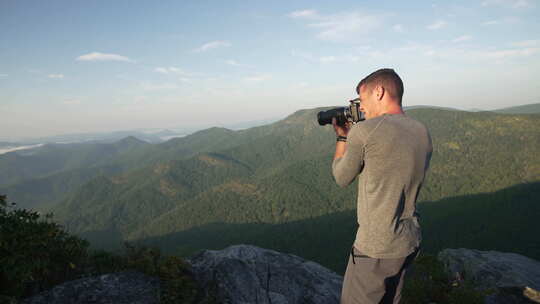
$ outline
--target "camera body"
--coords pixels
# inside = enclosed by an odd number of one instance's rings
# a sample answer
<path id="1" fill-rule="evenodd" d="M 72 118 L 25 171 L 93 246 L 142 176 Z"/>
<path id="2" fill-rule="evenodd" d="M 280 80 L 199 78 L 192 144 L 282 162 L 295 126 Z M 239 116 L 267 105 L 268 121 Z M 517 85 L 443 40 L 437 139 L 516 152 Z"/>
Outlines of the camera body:
<path id="1" fill-rule="evenodd" d="M 360 106 L 360 102 L 359 98 L 357 98 L 349 101 L 349 106 L 345 107 L 339 107 L 335 108 L 325 111 L 321 111 L 317 114 L 317 118 L 318 122 L 321 126 L 332 123 L 332 118 L 336 118 L 337 125 L 344 126 L 347 122 L 356 123 L 365 120 L 364 114 L 359 110 Z"/>

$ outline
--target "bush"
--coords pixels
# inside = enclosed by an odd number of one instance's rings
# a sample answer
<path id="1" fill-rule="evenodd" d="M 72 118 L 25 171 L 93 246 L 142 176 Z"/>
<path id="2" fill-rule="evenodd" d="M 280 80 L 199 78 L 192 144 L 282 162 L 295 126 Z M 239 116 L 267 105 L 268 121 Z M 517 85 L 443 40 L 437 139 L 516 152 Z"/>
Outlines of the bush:
<path id="1" fill-rule="evenodd" d="M 444 270 L 444 266 L 434 255 L 428 254 L 421 254 L 414 263 L 412 270 L 405 281 L 403 291 L 403 304 L 437 303 L 440 304 L 480 304 L 484 303 L 485 293 L 474 288 L 474 284 L 469 281 L 451 281 Z"/>
<path id="2" fill-rule="evenodd" d="M 40 218 L 40 213 L 23 209 L 13 209 L 15 204 L 7 202 L 6 196 L 0 195 L 0 303 L 17 303 L 17 299 L 28 297 L 66 281 L 79 278 L 127 270 L 137 270 L 146 274 L 160 279 L 160 303 L 213 303 L 211 297 L 200 294 L 195 281 L 190 270 L 190 266 L 177 256 L 163 256 L 158 248 L 135 246 L 125 242 L 125 254 L 118 255 L 103 251 L 89 251 L 89 243 L 64 231 L 62 226 L 51 221 L 52 214 L 45 215 L 45 219 Z"/>
<path id="3" fill-rule="evenodd" d="M 197 285 L 190 269 L 190 265 L 184 262 L 181 258 L 174 256 L 163 256 L 158 248 L 138 246 L 134 246 L 128 243 L 124 243 L 126 251 L 125 256 L 125 267 L 128 269 L 134 269 L 151 276 L 156 276 L 160 278 L 161 289 L 160 298 L 160 303 L 207 303 L 210 299 L 201 299 Z"/>
<path id="4" fill-rule="evenodd" d="M 6 196 L 0 196 L 0 295 L 16 297 L 21 297 L 30 295 L 72 278 L 76 278 L 80 271 L 80 267 L 87 258 L 88 250 L 88 242 L 65 232 L 60 225 L 50 221 L 52 214 L 47 214 L 44 220 L 40 218 L 40 213 L 23 209 L 14 209 L 14 204 L 8 204 Z"/>

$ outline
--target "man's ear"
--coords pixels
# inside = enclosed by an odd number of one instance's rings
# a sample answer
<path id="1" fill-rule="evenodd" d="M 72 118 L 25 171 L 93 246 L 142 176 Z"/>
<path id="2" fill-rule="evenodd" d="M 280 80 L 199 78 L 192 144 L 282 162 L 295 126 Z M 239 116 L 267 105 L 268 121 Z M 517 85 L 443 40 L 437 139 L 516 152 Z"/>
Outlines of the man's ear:
<path id="1" fill-rule="evenodd" d="M 378 85 L 375 90 L 375 93 L 378 100 L 382 100 L 384 96 L 385 92 L 385 91 L 384 87 L 383 87 L 379 85 Z"/>

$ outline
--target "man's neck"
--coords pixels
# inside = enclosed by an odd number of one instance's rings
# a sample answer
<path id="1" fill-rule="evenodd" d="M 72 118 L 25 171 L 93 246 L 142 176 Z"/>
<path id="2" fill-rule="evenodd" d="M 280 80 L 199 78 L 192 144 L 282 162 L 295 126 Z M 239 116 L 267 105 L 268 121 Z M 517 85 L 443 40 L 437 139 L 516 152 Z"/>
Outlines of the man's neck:
<path id="1" fill-rule="evenodd" d="M 389 106 L 380 114 L 404 114 L 404 112 L 401 106 L 397 105 L 393 106 Z"/>

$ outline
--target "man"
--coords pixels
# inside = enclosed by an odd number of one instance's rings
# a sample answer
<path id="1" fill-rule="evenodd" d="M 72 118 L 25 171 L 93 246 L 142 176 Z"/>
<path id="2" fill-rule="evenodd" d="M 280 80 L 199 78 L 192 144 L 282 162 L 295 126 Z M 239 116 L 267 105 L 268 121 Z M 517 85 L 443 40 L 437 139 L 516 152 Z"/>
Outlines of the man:
<path id="1" fill-rule="evenodd" d="M 364 113 L 366 120 L 351 126 L 339 126 L 333 118 L 337 141 L 332 170 L 337 184 L 343 188 L 359 176 L 357 208 L 358 229 L 352 249 L 344 278 L 341 299 L 341 304 L 399 303 L 404 275 L 408 267 L 418 254 L 421 241 L 421 233 L 419 223 L 419 216 L 416 210 L 416 201 L 428 167 L 432 152 L 431 138 L 425 126 L 405 114 L 402 108 L 403 82 L 393 69 L 379 69 L 360 81 L 356 89 L 360 100 L 360 111 Z"/>

